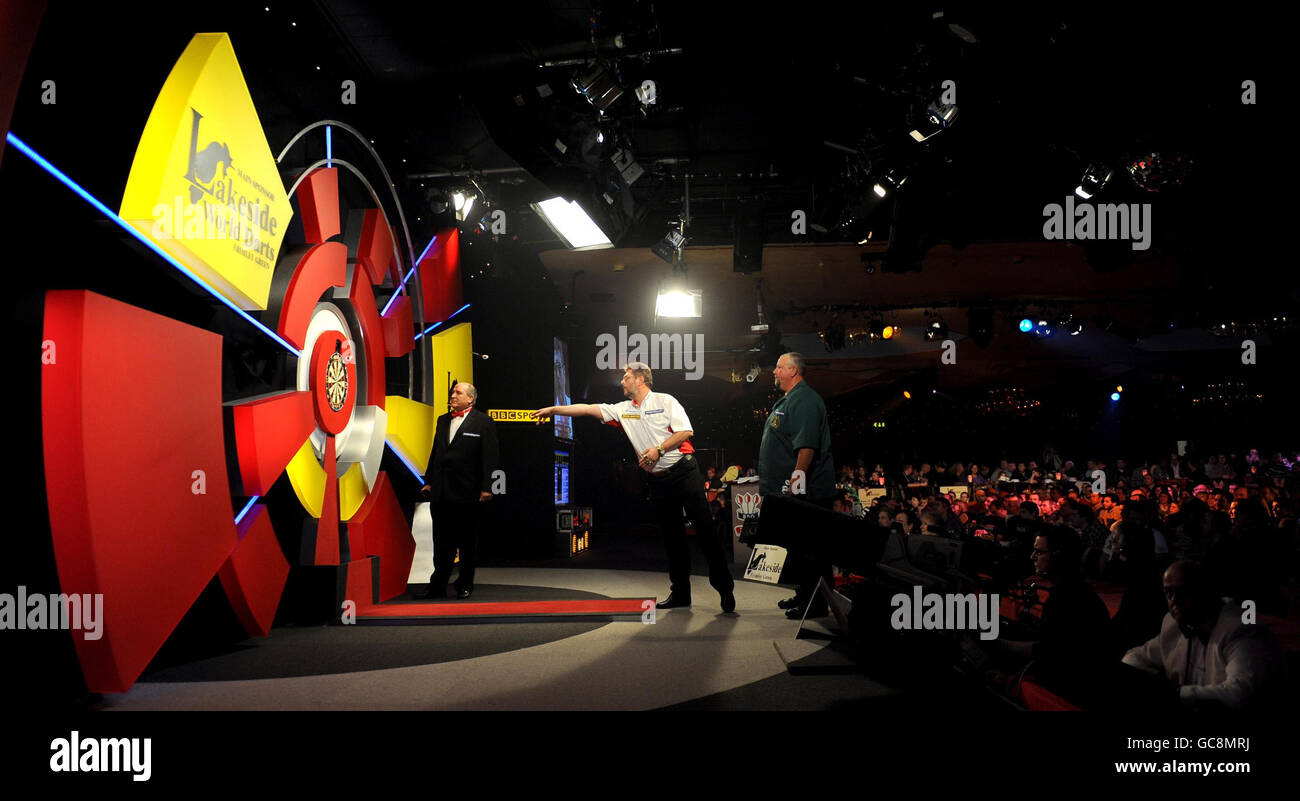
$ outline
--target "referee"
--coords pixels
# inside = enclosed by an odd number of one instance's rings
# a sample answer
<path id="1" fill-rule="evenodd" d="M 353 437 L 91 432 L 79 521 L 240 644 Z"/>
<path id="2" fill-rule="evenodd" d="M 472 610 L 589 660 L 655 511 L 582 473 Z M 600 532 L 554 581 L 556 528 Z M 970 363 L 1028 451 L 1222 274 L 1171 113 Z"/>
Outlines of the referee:
<path id="1" fill-rule="evenodd" d="M 722 611 L 729 613 L 735 610 L 734 584 L 708 508 L 701 475 L 689 440 L 693 433 L 686 411 L 672 395 L 653 392 L 652 370 L 645 363 L 633 362 L 627 366 L 620 385 L 627 400 L 617 404 L 578 404 L 546 407 L 533 413 L 535 419 L 553 415 L 598 417 L 608 425 L 620 426 L 639 455 L 639 466 L 648 473 L 655 518 L 663 534 L 669 565 L 671 588 L 667 598 L 657 603 L 658 610 L 691 606 L 690 557 L 682 516 L 683 507 L 693 525 L 697 540 L 709 566 L 710 583 L 720 594 Z"/>

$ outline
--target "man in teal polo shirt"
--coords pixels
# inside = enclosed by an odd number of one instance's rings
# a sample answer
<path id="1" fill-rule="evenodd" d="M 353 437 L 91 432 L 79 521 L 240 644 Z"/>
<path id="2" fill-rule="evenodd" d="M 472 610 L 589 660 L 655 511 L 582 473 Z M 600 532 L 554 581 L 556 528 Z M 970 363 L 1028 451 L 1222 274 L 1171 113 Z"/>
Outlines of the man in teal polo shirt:
<path id="1" fill-rule="evenodd" d="M 774 406 L 765 426 L 759 453 L 759 490 L 761 495 L 778 495 L 786 492 L 829 509 L 833 507 L 835 488 L 830 434 L 825 405 L 820 395 L 804 381 L 804 358 L 800 353 L 791 352 L 782 355 L 773 371 L 775 382 L 786 393 Z M 824 615 L 827 611 L 821 598 L 811 598 L 819 575 L 833 587 L 829 561 L 809 555 L 791 553 L 790 559 L 800 583 L 793 598 L 778 603 L 793 618 L 802 617 L 805 605 L 812 601 L 811 615 Z"/>

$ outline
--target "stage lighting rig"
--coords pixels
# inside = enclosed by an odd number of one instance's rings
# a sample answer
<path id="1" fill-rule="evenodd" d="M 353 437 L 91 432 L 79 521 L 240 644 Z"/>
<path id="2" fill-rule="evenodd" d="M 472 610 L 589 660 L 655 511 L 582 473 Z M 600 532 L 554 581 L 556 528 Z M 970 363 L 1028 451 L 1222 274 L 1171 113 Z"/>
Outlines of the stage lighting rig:
<path id="1" fill-rule="evenodd" d="M 885 198 L 891 193 L 900 189 L 904 185 L 909 177 L 899 169 L 891 169 L 885 173 L 883 177 L 873 185 L 873 190 L 876 195 L 881 198 Z"/>
<path id="2" fill-rule="evenodd" d="M 958 114 L 958 106 L 952 103 L 935 102 L 928 105 L 925 111 L 925 122 L 910 132 L 910 136 L 918 143 L 924 142 L 939 133 L 949 128 L 955 120 Z"/>
<path id="3" fill-rule="evenodd" d="M 1077 196 L 1085 200 L 1090 199 L 1103 190 L 1113 175 L 1113 171 L 1102 162 L 1093 162 L 1087 167 L 1079 184 L 1074 191 Z"/>
<path id="4" fill-rule="evenodd" d="M 586 98 L 589 103 L 602 112 L 606 110 L 623 95 L 623 89 L 602 63 L 596 61 L 575 75 L 570 84 L 576 92 Z"/>
<path id="5" fill-rule="evenodd" d="M 684 234 L 680 229 L 680 222 L 678 229 L 670 229 L 661 241 L 652 246 L 652 252 L 668 264 L 675 264 L 679 258 L 680 252 L 685 240 Z"/>
<path id="6" fill-rule="evenodd" d="M 939 341 L 947 339 L 949 332 L 948 326 L 941 318 L 932 321 L 927 327 L 925 331 L 925 338 L 929 341 Z"/>

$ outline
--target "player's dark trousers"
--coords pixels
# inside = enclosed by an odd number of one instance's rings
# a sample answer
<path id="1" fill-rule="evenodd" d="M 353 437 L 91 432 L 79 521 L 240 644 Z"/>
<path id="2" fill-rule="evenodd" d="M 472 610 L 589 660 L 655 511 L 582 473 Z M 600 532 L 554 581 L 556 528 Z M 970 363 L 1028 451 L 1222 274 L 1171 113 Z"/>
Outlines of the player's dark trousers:
<path id="1" fill-rule="evenodd" d="M 710 584 L 721 593 L 732 591 L 734 584 L 715 525 L 709 512 L 701 473 L 693 457 L 682 459 L 661 477 L 650 475 L 650 495 L 657 523 L 663 535 L 668 558 L 671 592 L 675 599 L 687 600 L 691 599 L 690 571 L 691 561 L 682 513 L 684 508 L 696 534 L 694 538 L 699 545 L 709 567 Z"/>
<path id="2" fill-rule="evenodd" d="M 434 555 L 434 571 L 430 580 L 430 591 L 436 593 L 444 592 L 453 569 L 453 562 L 459 549 L 460 554 L 459 573 L 455 590 L 473 590 L 476 565 L 478 537 L 483 503 L 463 503 L 442 501 L 432 504 Z"/>

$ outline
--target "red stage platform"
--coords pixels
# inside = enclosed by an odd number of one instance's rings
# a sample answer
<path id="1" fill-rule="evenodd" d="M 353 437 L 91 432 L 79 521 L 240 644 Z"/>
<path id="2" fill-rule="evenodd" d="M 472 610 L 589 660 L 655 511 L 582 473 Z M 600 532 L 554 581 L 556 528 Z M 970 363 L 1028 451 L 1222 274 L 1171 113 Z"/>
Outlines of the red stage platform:
<path id="1" fill-rule="evenodd" d="M 635 598 L 531 601 L 511 602 L 464 602 L 388 603 L 357 610 L 357 623 L 386 624 L 434 623 L 474 619 L 528 619 L 594 617 L 641 620 L 646 611 L 654 609 L 655 599 Z"/>

